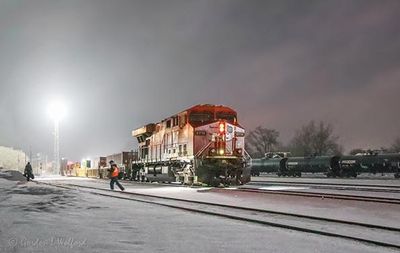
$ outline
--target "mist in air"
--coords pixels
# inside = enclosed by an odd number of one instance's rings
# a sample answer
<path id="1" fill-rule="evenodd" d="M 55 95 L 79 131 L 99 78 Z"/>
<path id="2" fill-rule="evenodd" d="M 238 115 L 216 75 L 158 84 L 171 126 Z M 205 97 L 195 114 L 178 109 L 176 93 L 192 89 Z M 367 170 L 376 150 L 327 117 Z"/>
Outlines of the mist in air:
<path id="1" fill-rule="evenodd" d="M 64 100 L 66 111 L 60 122 L 60 140 L 62 156 L 77 160 L 84 157 L 105 155 L 135 148 L 136 141 L 131 135 L 132 130 L 150 122 L 156 122 L 198 103 L 224 104 L 238 111 L 239 122 L 248 130 L 260 125 L 278 130 L 283 141 L 293 138 L 294 130 L 312 120 L 322 120 L 332 124 L 341 144 L 348 150 L 355 148 L 378 148 L 389 145 L 394 138 L 400 135 L 400 120 L 398 116 L 400 84 L 400 1 L 394 1 L 198 1 L 28 1 L 0 0 L 0 145 L 52 154 L 53 120 L 48 113 L 49 104 L 55 100 Z"/>

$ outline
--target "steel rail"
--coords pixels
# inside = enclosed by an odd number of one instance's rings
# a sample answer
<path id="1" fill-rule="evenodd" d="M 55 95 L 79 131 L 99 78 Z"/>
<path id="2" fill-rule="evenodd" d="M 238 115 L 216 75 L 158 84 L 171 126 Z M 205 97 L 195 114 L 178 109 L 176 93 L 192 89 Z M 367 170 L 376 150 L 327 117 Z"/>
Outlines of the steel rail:
<path id="1" fill-rule="evenodd" d="M 326 193 L 308 192 L 289 190 L 268 190 L 249 188 L 245 186 L 240 186 L 236 191 L 252 192 L 270 194 L 275 194 L 292 195 L 306 197 L 313 197 L 322 198 L 337 199 L 358 201 L 371 202 L 383 203 L 390 204 L 400 204 L 400 198 L 371 197 L 358 195 L 340 194 Z M 159 186 L 161 187 L 165 186 L 184 187 L 183 185 L 170 184 L 162 183 L 158 184 L 154 184 L 146 182 L 140 182 L 141 185 Z M 131 184 L 138 184 L 136 181 L 125 181 Z M 223 190 L 226 188 L 212 188 L 215 190 Z M 101 182 L 106 180 L 99 179 L 93 179 Z M 197 188 L 201 186 L 189 186 L 193 188 Z M 265 182 L 264 180 L 259 182 Z M 255 184 L 247 183 L 249 184 L 253 185 Z M 328 187 L 324 189 L 329 189 Z"/>
<path id="2" fill-rule="evenodd" d="M 68 189 L 76 190 L 76 188 L 89 189 L 85 192 L 97 195 L 146 203 L 153 204 L 187 211 L 222 217 L 237 220 L 271 226 L 321 235 L 346 239 L 372 244 L 379 246 L 400 249 L 400 245 L 368 239 L 352 236 L 318 230 L 291 225 L 254 219 L 221 213 L 180 206 L 152 201 L 143 199 L 133 198 L 133 196 L 142 197 L 147 197 L 165 200 L 170 200 L 178 202 L 183 202 L 202 205 L 214 206 L 233 209 L 234 210 L 241 210 L 248 211 L 271 214 L 276 214 L 293 217 L 316 220 L 319 221 L 325 221 L 334 223 L 352 225 L 374 229 L 378 229 L 397 232 L 400 232 L 400 228 L 388 227 L 377 225 L 341 220 L 312 216 L 290 213 L 261 209 L 234 206 L 222 204 L 191 200 L 168 197 L 151 195 L 151 194 L 136 193 L 130 192 L 115 192 L 107 189 L 103 189 L 95 187 L 86 186 L 71 184 L 56 184 L 40 182 L 36 183 Z M 121 196 L 112 195 L 104 193 L 94 192 L 90 190 L 100 191 L 110 193 L 120 193 Z"/>
<path id="3" fill-rule="evenodd" d="M 270 185 L 279 186 L 284 186 L 288 185 L 293 186 L 299 186 L 303 187 L 306 186 L 310 187 L 314 189 L 321 189 L 338 190 L 349 191 L 349 190 L 365 192 L 375 192 L 394 193 L 400 193 L 400 188 L 398 189 L 386 188 L 385 190 L 382 186 L 382 188 L 373 188 L 361 186 L 353 186 L 347 185 L 339 186 L 333 186 L 321 184 L 320 185 L 308 184 L 295 184 L 297 183 L 290 184 L 271 183 L 267 184 L 247 184 L 245 185 L 260 186 Z"/>
<path id="4" fill-rule="evenodd" d="M 249 211 L 255 211 L 275 214 L 292 216 L 294 217 L 311 219 L 320 220 L 331 222 L 347 224 L 368 227 L 366 228 L 371 228 L 389 230 L 393 231 L 400 232 L 400 228 L 382 226 L 378 225 L 348 221 L 322 217 L 306 215 L 291 213 L 277 211 L 265 209 L 261 209 L 246 207 L 235 206 L 223 204 L 194 200 L 177 198 L 172 197 L 160 196 L 150 194 L 131 192 L 125 192 L 125 191 L 121 194 L 128 194 L 146 197 L 151 197 L 170 200 L 179 201 L 197 204 L 206 204 L 221 207 L 232 208 L 244 210 Z M 84 186 L 76 184 L 68 184 L 62 183 L 63 186 L 69 186 L 97 190 L 109 192 L 113 192 L 113 191 L 106 189 L 88 186 Z M 40 184 L 43 184 L 55 186 L 60 186 L 60 185 L 49 183 L 34 181 Z M 225 189 L 223 188 L 215 188 L 218 190 Z"/>
<path id="5" fill-rule="evenodd" d="M 357 195 L 341 194 L 327 193 L 309 192 L 289 190 L 266 190 L 242 187 L 233 190 L 234 191 L 253 192 L 263 194 L 275 194 L 286 195 L 306 197 L 321 198 L 335 199 L 355 201 L 371 202 L 378 203 L 391 204 L 400 205 L 400 199 L 396 198 L 377 197 L 373 197 Z M 224 191 L 224 188 L 214 189 L 217 191 Z"/>
<path id="6" fill-rule="evenodd" d="M 314 182 L 305 182 L 285 181 L 267 181 L 255 180 L 251 180 L 248 184 L 252 185 L 254 184 L 258 185 L 275 184 L 289 184 L 308 185 L 320 185 L 339 186 L 345 186 L 364 187 L 384 188 L 389 188 L 400 189 L 400 180 L 398 186 L 396 185 L 386 185 L 366 184 L 354 184 L 334 183 Z"/>

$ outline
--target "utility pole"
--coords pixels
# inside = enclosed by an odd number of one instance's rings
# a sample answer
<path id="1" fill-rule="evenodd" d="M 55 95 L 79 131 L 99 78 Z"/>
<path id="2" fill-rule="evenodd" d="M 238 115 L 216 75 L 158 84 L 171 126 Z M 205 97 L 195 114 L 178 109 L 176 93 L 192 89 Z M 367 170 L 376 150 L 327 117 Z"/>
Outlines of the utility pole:
<path id="1" fill-rule="evenodd" d="M 45 172 L 47 172 L 48 156 L 46 153 L 45 160 Z M 43 174 L 43 173 L 42 172 L 42 174 Z"/>
<path id="2" fill-rule="evenodd" d="M 60 161 L 59 142 L 59 121 L 60 120 L 56 119 L 54 121 L 54 167 L 55 165 L 53 172 L 55 174 L 59 174 L 60 168 Z"/>

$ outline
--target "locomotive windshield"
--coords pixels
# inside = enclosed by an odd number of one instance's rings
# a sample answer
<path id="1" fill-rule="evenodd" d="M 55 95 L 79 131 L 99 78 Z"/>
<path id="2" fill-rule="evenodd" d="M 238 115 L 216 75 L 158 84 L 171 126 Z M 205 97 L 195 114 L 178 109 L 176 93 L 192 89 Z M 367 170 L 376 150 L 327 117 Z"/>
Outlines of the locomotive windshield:
<path id="1" fill-rule="evenodd" d="M 210 112 L 197 112 L 195 113 L 191 113 L 189 117 L 189 120 L 191 124 L 197 125 L 206 123 L 214 121 L 213 120 L 213 114 Z"/>
<path id="2" fill-rule="evenodd" d="M 236 121 L 236 114 L 228 113 L 224 112 L 220 112 L 216 114 L 217 119 L 229 121 L 227 122 L 231 123 L 235 123 Z"/>

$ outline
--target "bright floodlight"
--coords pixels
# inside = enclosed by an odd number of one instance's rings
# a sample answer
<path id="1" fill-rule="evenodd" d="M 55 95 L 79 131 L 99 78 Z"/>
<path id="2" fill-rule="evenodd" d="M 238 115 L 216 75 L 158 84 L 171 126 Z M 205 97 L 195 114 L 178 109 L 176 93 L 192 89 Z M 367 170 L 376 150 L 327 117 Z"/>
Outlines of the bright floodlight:
<path id="1" fill-rule="evenodd" d="M 49 114 L 53 119 L 58 121 L 65 116 L 66 112 L 66 108 L 64 104 L 60 101 L 53 101 L 53 102 L 49 104 L 49 106 L 48 110 Z"/>

